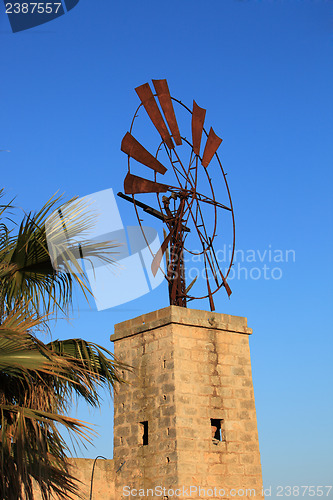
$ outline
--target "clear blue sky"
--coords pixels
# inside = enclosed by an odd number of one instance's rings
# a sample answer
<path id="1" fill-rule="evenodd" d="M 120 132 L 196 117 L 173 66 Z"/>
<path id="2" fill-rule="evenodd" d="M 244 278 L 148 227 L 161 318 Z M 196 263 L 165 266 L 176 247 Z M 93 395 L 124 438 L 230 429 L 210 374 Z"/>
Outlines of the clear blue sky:
<path id="1" fill-rule="evenodd" d="M 173 95 L 190 106 L 193 98 L 207 110 L 207 121 L 223 139 L 221 156 L 232 194 L 237 224 L 237 248 L 244 251 L 294 250 L 295 259 L 277 264 L 283 273 L 281 279 L 245 279 L 245 272 L 231 283 L 233 293 L 229 301 L 223 291 L 216 298 L 217 312 L 246 316 L 254 332 L 250 340 L 264 485 L 332 485 L 332 238 L 332 2 L 323 0 L 172 0 L 168 2 L 80 0 L 79 4 L 67 14 L 43 26 L 13 34 L 1 3 L 0 11 L 1 79 L 0 149 L 10 149 L 10 153 L 0 152 L 1 184 L 10 196 L 17 195 L 17 204 L 27 210 L 37 209 L 58 190 L 68 197 L 84 195 L 111 187 L 116 192 L 121 189 L 126 166 L 126 157 L 120 151 L 120 143 L 139 101 L 133 88 L 152 79 L 167 78 Z M 82 337 L 110 347 L 109 337 L 115 323 L 168 305 L 166 286 L 162 285 L 152 293 L 125 305 L 99 312 L 83 305 L 70 324 L 60 321 L 54 331 L 54 337 Z M 80 406 L 77 416 L 98 423 L 100 436 L 84 455 L 112 457 L 112 404 L 106 402 L 100 413 L 89 413 Z M 120 207 L 124 224 L 136 224 L 133 211 L 124 202 Z M 241 263 L 249 271 L 254 267 L 277 266 L 268 260 L 268 252 L 263 262 Z M 209 304 L 196 304 L 201 309 Z"/>

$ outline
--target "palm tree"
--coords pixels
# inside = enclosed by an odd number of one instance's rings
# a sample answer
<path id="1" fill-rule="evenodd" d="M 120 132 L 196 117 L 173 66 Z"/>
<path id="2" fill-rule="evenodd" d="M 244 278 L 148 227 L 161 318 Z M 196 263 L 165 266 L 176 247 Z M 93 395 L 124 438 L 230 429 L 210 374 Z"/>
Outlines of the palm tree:
<path id="1" fill-rule="evenodd" d="M 99 406 L 99 388 L 106 385 L 111 392 L 116 382 L 120 382 L 119 369 L 126 367 L 115 360 L 111 352 L 100 346 L 80 339 L 51 342 L 47 344 L 38 339 L 37 332 L 48 328 L 47 322 L 58 310 L 66 311 L 71 302 L 72 287 L 76 281 L 86 295 L 88 290 L 74 250 L 75 237 L 86 227 L 87 218 L 82 219 L 82 206 L 71 204 L 71 223 L 67 224 L 68 240 L 63 252 L 72 271 L 65 268 L 59 271 L 54 270 L 50 256 L 49 248 L 57 232 L 51 232 L 50 241 L 46 241 L 45 219 L 60 199 L 52 199 L 38 213 L 25 215 L 15 235 L 15 225 L 11 219 L 11 205 L 0 206 L 0 294 L 0 465 L 1 472 L 0 497 L 10 500 L 32 500 L 34 484 L 38 486 L 45 500 L 53 494 L 63 499 L 69 498 L 71 493 L 78 493 L 78 485 L 71 473 L 66 455 L 69 449 L 60 432 L 59 428 L 66 428 L 75 440 L 91 440 L 93 433 L 90 427 L 84 422 L 68 417 L 74 394 L 93 406 Z M 85 245 L 85 255 L 97 256 L 101 249 L 111 250 L 115 245 L 106 242 L 97 244 L 87 241 Z M 103 259 L 110 260 L 104 253 Z"/>
<path id="2" fill-rule="evenodd" d="M 86 202 L 73 199 L 61 204 L 61 209 L 54 210 L 62 199 L 53 197 L 35 214 L 25 214 L 19 226 L 12 222 L 12 204 L 0 205 L 0 217 L 3 221 L 0 225 L 0 305 L 4 310 L 14 308 L 20 301 L 29 302 L 31 308 L 38 316 L 59 310 L 66 312 L 71 303 L 73 283 L 77 283 L 86 297 L 90 292 L 79 262 L 79 253 L 83 247 L 85 258 L 100 259 L 107 263 L 112 263 L 112 255 L 116 246 L 112 241 L 93 242 L 82 237 L 89 228 L 94 225 L 96 217 Z M 61 263 L 55 270 L 51 257 L 55 247 Z M 59 226 L 65 226 L 66 239 L 63 238 L 63 232 Z M 47 234 L 45 222 L 48 222 L 49 229 Z M 60 218 L 55 216 L 59 212 L 63 214 Z M 65 217 L 66 224 L 61 220 Z M 11 222 L 11 228 L 6 222 Z M 0 196 L 4 190 L 0 190 Z"/>

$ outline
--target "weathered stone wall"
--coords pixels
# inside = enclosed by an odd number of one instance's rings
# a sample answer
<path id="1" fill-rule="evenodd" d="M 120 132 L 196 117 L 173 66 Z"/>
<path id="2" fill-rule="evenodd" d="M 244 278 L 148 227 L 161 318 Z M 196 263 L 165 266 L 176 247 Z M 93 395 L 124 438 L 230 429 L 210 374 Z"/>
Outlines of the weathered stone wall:
<path id="1" fill-rule="evenodd" d="M 235 499 L 261 497 L 262 480 L 248 336 L 253 332 L 247 326 L 246 318 L 170 306 L 164 309 L 138 317 L 115 326 L 115 333 L 111 338 L 115 343 L 115 354 L 122 360 L 133 366 L 133 372 L 123 374 L 128 383 L 119 385 L 115 394 L 114 437 L 114 460 L 97 460 L 95 468 L 92 500 L 114 500 L 158 498 L 165 500 L 190 498 L 194 500 L 215 498 Z M 73 473 L 82 483 L 81 494 L 85 500 L 89 500 L 93 459 L 73 459 Z M 211 419 L 221 422 L 222 440 L 214 439 Z M 148 422 L 148 445 L 143 444 L 143 422 Z M 166 488 L 162 495 L 154 493 L 156 487 Z M 144 489 L 144 495 L 140 494 L 139 489 Z M 167 493 L 170 488 L 175 495 Z M 40 500 L 40 496 L 36 494 L 35 499 Z M 129 490 L 135 490 L 131 496 Z"/>
<path id="2" fill-rule="evenodd" d="M 174 379 L 173 341 L 169 326 L 163 326 L 155 330 L 149 331 L 148 335 L 141 333 L 115 343 L 115 355 L 135 368 L 133 373 L 125 375 L 129 384 L 121 385 L 115 395 L 114 406 L 115 410 L 114 423 L 114 459 L 116 468 L 124 464 L 116 476 L 116 482 L 121 491 L 123 486 L 140 489 L 141 487 L 150 488 L 160 484 L 172 486 L 176 484 L 177 476 L 176 469 L 177 465 L 176 448 L 175 392 Z M 142 426 L 140 422 L 148 421 L 148 434 L 149 442 L 147 446 L 142 446 Z M 125 498 L 121 494 L 118 498 Z M 167 464 L 167 455 L 170 460 Z"/>
<path id="3" fill-rule="evenodd" d="M 113 460 L 109 460 L 97 459 L 94 471 L 92 494 L 92 500 L 118 500 L 115 494 L 114 481 L 114 464 Z M 80 486 L 80 491 L 81 499 L 85 500 L 89 500 L 90 498 L 91 479 L 94 459 L 75 458 L 70 460 L 73 465 L 72 474 L 82 483 Z M 41 500 L 41 496 L 37 489 L 34 495 L 34 500 Z M 79 500 L 79 496 L 73 496 L 73 500 Z"/>
<path id="4" fill-rule="evenodd" d="M 262 479 L 250 358 L 248 331 L 245 318 L 225 318 L 219 323 L 222 318 L 212 317 L 212 327 L 191 327 L 180 325 L 174 325 L 176 406 L 177 424 L 178 477 L 181 485 L 197 485 L 207 489 L 216 487 L 225 491 L 227 498 L 229 490 L 236 489 L 240 494 L 236 498 L 251 496 L 242 494 L 242 490 L 255 488 L 258 496 L 262 488 Z M 221 420 L 222 434 L 222 442 L 212 439 L 211 419 Z"/>
<path id="5" fill-rule="evenodd" d="M 140 489 L 144 490 L 164 487 L 168 498 L 167 490 L 193 486 L 191 499 L 211 498 L 211 491 L 205 496 L 203 492 L 195 494 L 195 488 L 224 490 L 223 498 L 247 498 L 261 495 L 262 480 L 249 348 L 249 336 L 252 332 L 247 326 L 246 318 L 237 317 L 171 306 L 114 326 L 116 332 L 111 338 L 115 343 L 115 355 L 135 368 L 132 374 L 126 374 L 129 384 L 119 386 L 115 399 L 114 452 L 115 469 L 122 466 L 115 476 L 117 499 L 148 497 L 138 494 Z M 222 423 L 222 442 L 212 438 L 211 419 L 216 419 Z M 148 445 L 143 445 L 140 422 L 148 422 Z M 135 489 L 137 494 L 125 495 L 130 489 Z M 176 498 L 187 498 L 181 494 Z"/>

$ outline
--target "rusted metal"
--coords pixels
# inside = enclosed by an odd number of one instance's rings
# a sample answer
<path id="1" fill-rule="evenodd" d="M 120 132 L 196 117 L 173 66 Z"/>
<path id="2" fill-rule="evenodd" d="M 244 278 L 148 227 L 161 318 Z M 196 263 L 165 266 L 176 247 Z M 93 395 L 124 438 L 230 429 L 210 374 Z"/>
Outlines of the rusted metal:
<path id="1" fill-rule="evenodd" d="M 151 193 L 165 193 L 168 189 L 167 185 L 151 181 L 141 177 L 128 173 L 124 181 L 124 186 L 125 194 Z"/>
<path id="2" fill-rule="evenodd" d="M 221 143 L 222 143 L 222 139 L 217 136 L 214 132 L 212 128 L 210 128 L 209 134 L 206 143 L 201 163 L 206 168 L 207 168 L 209 164 Z"/>
<path id="3" fill-rule="evenodd" d="M 204 127 L 206 110 L 198 106 L 194 100 L 192 111 L 178 100 L 171 97 L 166 80 L 152 80 L 156 93 L 156 100 L 148 84 L 140 85 L 136 90 L 141 102 L 134 115 L 130 129 L 123 139 L 122 149 L 128 156 L 128 172 L 124 183 L 125 193 L 132 194 L 131 198 L 120 193 L 118 194 L 134 204 L 135 211 L 146 242 L 149 246 L 138 210 L 141 209 L 163 221 L 169 230 L 159 250 L 153 257 L 151 269 L 155 276 L 159 269 L 163 256 L 167 254 L 167 270 L 165 276 L 168 282 L 170 304 L 186 307 L 188 300 L 208 298 L 211 310 L 215 309 L 213 295 L 224 286 L 229 297 L 231 293 L 227 280 L 232 265 L 235 248 L 235 227 L 233 207 L 225 174 L 217 152 L 222 141 L 211 128 L 208 135 Z M 131 134 L 141 106 L 144 106 L 156 129 L 162 138 L 155 157 L 144 148 Z M 233 235 L 232 246 L 232 254 L 227 272 L 223 273 L 214 250 L 215 239 L 222 229 L 220 215 L 218 227 L 218 213 L 231 214 Z M 185 253 L 202 256 L 206 289 L 206 294 L 189 295 L 192 287 L 198 281 L 196 276 L 187 289 L 185 282 Z M 180 135 L 173 104 L 175 102 L 184 107 L 192 116 L 192 143 Z M 213 187 L 218 181 L 213 177 L 216 166 L 222 173 L 229 199 L 229 205 L 216 200 Z M 150 180 L 134 175 L 130 161 L 132 157 L 154 171 L 154 179 Z M 159 174 L 164 174 L 167 170 L 157 158 L 161 151 L 165 150 L 170 166 L 167 182 L 173 181 L 173 185 L 159 183 Z M 159 211 L 139 201 L 136 196 L 143 193 L 156 193 Z M 182 144 L 191 147 L 190 155 L 185 154 L 185 160 L 177 151 Z M 203 131 L 207 138 L 202 158 L 200 152 Z M 187 247 L 187 241 L 191 244 L 196 238 L 200 250 L 195 250 Z M 171 133 L 171 136 L 157 104 L 158 99 Z M 191 228 L 191 237 L 187 240 L 187 234 Z M 168 192 L 168 197 L 159 195 Z M 208 168 L 214 157 L 214 163 Z"/>
<path id="4" fill-rule="evenodd" d="M 226 279 L 223 274 L 222 271 L 218 265 L 217 266 L 217 267 L 223 282 L 223 284 L 227 292 L 229 298 L 232 293 L 232 292 L 228 284 Z M 218 259 L 217 259 L 215 251 L 211 239 L 210 242 L 210 249 L 216 262 L 217 263 L 218 263 Z M 216 278 L 215 268 L 214 271 L 214 277 Z"/>
<path id="5" fill-rule="evenodd" d="M 185 199 L 188 194 L 181 193 L 179 206 L 175 215 L 173 214 L 169 207 L 172 196 L 163 198 L 164 207 L 168 217 L 166 221 L 170 231 L 169 236 L 165 239 L 170 238 L 170 247 L 168 267 L 167 272 L 167 276 L 169 284 L 169 296 L 171 305 L 177 305 L 182 307 L 186 307 L 186 297 L 185 270 L 183 257 L 184 243 L 184 234 L 182 230 L 182 220 L 184 215 L 185 205 Z"/>
<path id="6" fill-rule="evenodd" d="M 181 202 L 176 214 L 174 214 L 170 211 L 169 206 L 170 198 L 164 197 L 164 207 L 166 214 L 164 218 L 164 222 L 168 225 L 169 231 L 168 235 L 165 238 L 160 248 L 154 257 L 151 267 L 152 272 L 154 276 L 155 276 L 160 266 L 163 256 L 167 249 L 170 242 L 172 241 L 172 245 L 178 245 L 179 241 L 181 242 L 183 239 L 182 233 L 187 232 L 191 232 L 189 228 L 182 224 L 182 217 L 184 209 L 184 201 Z M 171 252 L 170 265 L 173 265 L 173 252 Z"/>
<path id="7" fill-rule="evenodd" d="M 166 79 L 160 80 L 152 80 L 158 99 L 171 132 L 176 145 L 181 145 L 182 142 L 176 118 L 168 86 Z"/>
<path id="8" fill-rule="evenodd" d="M 198 106 L 195 101 L 193 101 L 192 122 L 192 138 L 193 150 L 196 155 L 200 155 L 200 147 L 206 112 L 206 110 Z"/>
<path id="9" fill-rule="evenodd" d="M 172 235 L 171 231 L 164 240 L 160 248 L 154 257 L 154 258 L 151 265 L 151 270 L 154 276 L 156 275 L 161 263 L 163 256 L 167 249 L 172 236 Z"/>
<path id="10" fill-rule="evenodd" d="M 213 200 L 207 197 L 206 196 L 196 192 L 195 195 L 198 200 L 198 201 L 202 201 L 202 202 L 217 206 L 217 207 L 222 208 L 229 211 L 233 210 L 229 207 L 216 201 L 217 200 Z"/>
<path id="11" fill-rule="evenodd" d="M 163 140 L 170 149 L 172 149 L 175 147 L 161 113 L 155 100 L 154 96 L 148 82 L 135 89 L 139 97 L 151 120 L 156 128 L 160 134 Z"/>
<path id="12" fill-rule="evenodd" d="M 134 204 L 135 204 L 141 208 L 147 213 L 154 216 L 154 217 L 159 219 L 163 221 L 164 223 L 165 219 L 165 215 L 159 211 L 137 200 L 134 201 L 132 197 L 127 196 L 120 192 L 118 192 L 117 195 L 118 196 Z"/>
<path id="13" fill-rule="evenodd" d="M 167 169 L 152 155 L 128 132 L 127 132 L 124 137 L 121 144 L 121 151 L 122 151 L 140 163 L 150 168 L 159 173 L 164 174 Z"/>
<path id="14" fill-rule="evenodd" d="M 225 173 L 220 159 L 217 153 L 216 158 L 218 162 L 221 173 L 222 173 L 225 184 L 226 190 L 227 188 L 228 197 L 230 205 L 230 209 L 232 218 L 233 236 L 233 240 L 231 256 L 228 269 L 224 277 L 227 278 L 229 274 L 233 264 L 235 251 L 235 219 L 232 200 L 230 191 Z M 172 100 L 176 102 L 185 109 L 192 115 L 193 111 L 180 100 L 173 97 L 172 96 Z M 203 130 L 207 137 L 209 136 L 204 127 Z M 205 295 L 201 297 L 196 297 L 201 299 L 206 298 Z M 208 176 L 208 181 L 211 186 L 211 180 Z M 133 127 L 134 119 L 133 117 L 132 125 Z M 185 138 L 185 142 L 189 143 Z"/>

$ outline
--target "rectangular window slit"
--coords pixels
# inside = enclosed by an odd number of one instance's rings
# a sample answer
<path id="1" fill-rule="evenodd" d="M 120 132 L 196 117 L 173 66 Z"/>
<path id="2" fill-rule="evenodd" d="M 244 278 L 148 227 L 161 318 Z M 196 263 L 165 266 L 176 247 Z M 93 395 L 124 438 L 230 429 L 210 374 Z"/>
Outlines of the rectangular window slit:
<path id="1" fill-rule="evenodd" d="M 141 444 L 144 446 L 148 445 L 148 421 L 142 421 L 141 423 L 140 421 L 141 435 L 142 439 Z"/>
<path id="2" fill-rule="evenodd" d="M 221 426 L 222 422 L 222 419 L 211 419 L 211 426 L 212 436 L 213 440 L 222 441 L 222 430 Z"/>

